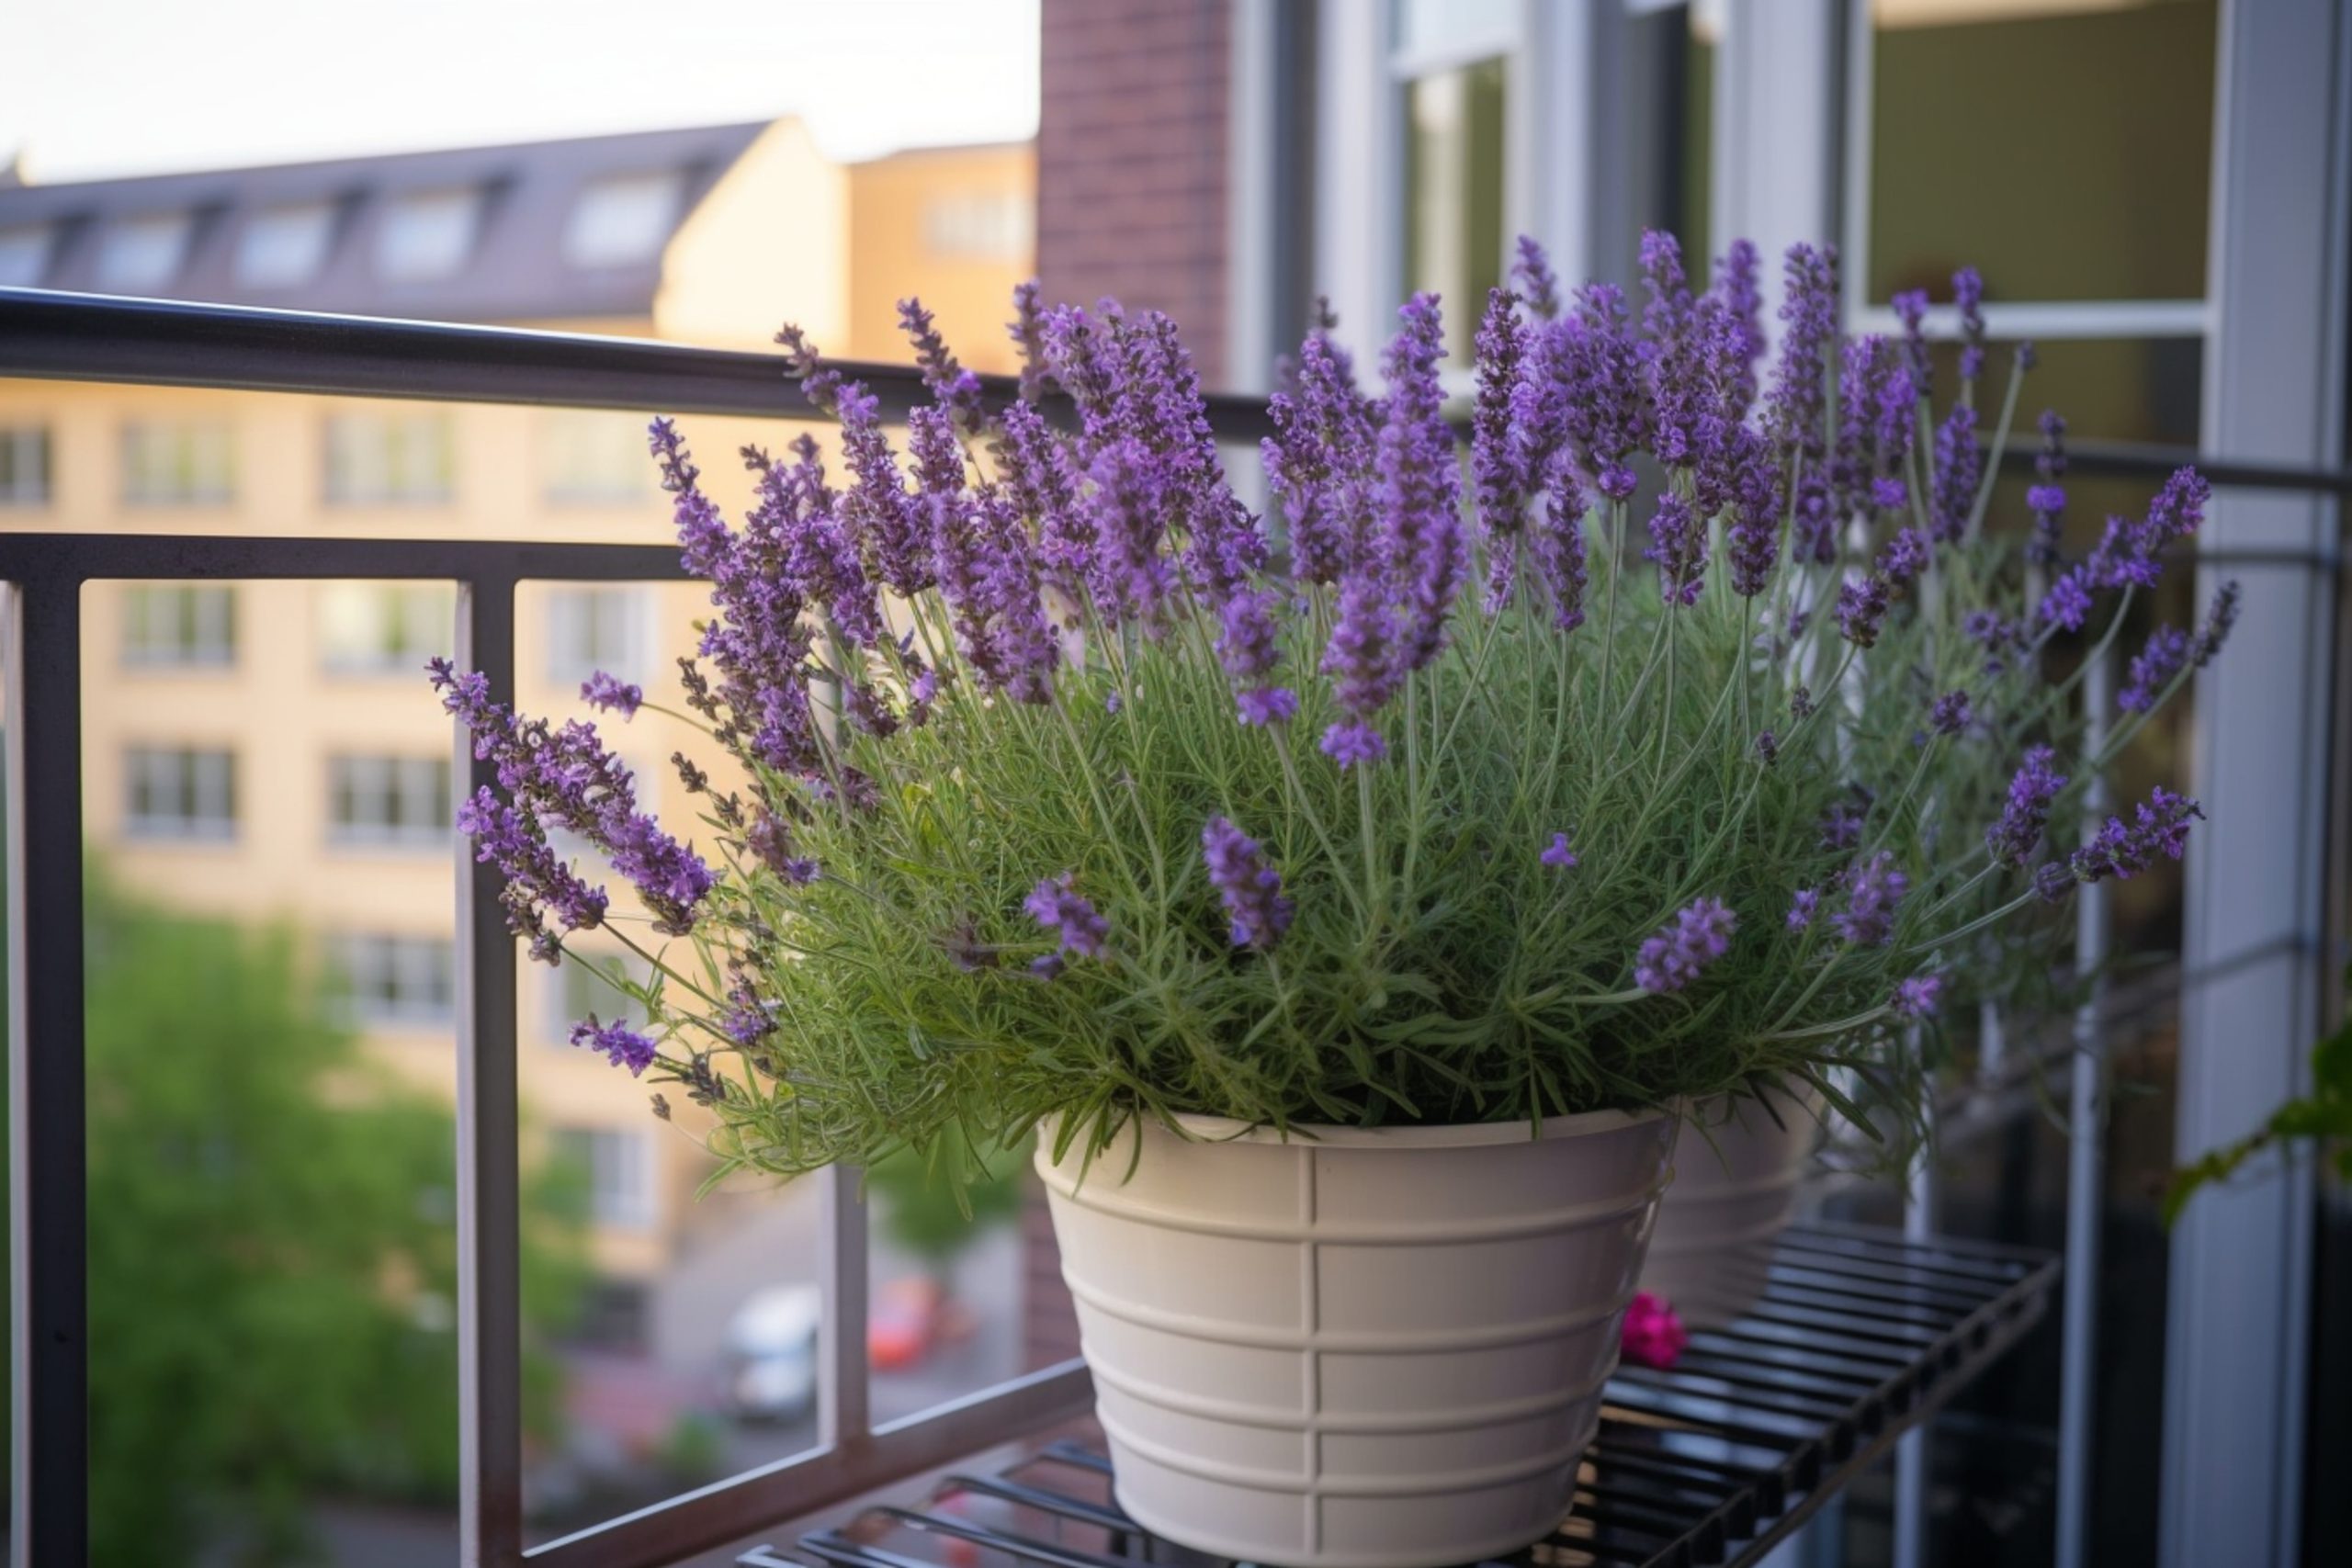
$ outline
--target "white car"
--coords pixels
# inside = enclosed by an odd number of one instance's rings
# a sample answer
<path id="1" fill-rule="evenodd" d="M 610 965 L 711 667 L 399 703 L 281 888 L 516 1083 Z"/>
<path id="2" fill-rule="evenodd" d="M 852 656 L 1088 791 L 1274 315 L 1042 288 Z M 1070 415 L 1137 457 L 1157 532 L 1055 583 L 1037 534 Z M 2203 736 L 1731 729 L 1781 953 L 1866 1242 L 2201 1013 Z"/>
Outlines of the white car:
<path id="1" fill-rule="evenodd" d="M 729 1320 L 726 1335 L 729 1361 L 728 1391 L 730 1406 L 738 1417 L 781 1421 L 799 1419 L 814 1406 L 818 1392 L 817 1339 L 821 1313 L 821 1295 L 812 1283 L 767 1287 L 747 1299 Z"/>

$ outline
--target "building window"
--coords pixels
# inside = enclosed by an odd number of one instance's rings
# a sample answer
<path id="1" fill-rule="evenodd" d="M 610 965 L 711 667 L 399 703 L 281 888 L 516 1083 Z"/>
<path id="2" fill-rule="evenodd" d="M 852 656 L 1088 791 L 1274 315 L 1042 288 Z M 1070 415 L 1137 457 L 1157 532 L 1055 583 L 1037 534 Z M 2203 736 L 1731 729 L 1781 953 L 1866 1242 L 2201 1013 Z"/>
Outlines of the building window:
<path id="1" fill-rule="evenodd" d="M 554 1130 L 557 1157 L 577 1172 L 583 1182 L 588 1217 L 600 1225 L 636 1229 L 651 1225 L 655 1213 L 654 1175 L 649 1137 L 641 1132 L 611 1128 L 562 1127 Z"/>
<path id="2" fill-rule="evenodd" d="M 548 596 L 548 680 L 560 685 L 575 685 L 600 670 L 624 680 L 632 679 L 644 666 L 647 621 L 642 591 L 634 587 L 570 587 L 552 590 Z"/>
<path id="3" fill-rule="evenodd" d="M 446 504 L 454 491 L 455 461 L 453 426 L 446 412 L 435 410 L 401 414 L 370 413 L 333 415 L 326 423 L 326 499 L 332 504 Z"/>
<path id="4" fill-rule="evenodd" d="M 132 747 L 125 754 L 127 831 L 140 838 L 215 840 L 233 840 L 236 830 L 235 771 L 233 753 L 216 749 Z"/>
<path id="5" fill-rule="evenodd" d="M 561 410 L 549 412 L 543 425 L 544 497 L 554 504 L 627 504 L 647 502 L 658 493 L 657 468 L 648 448 L 647 429 L 650 416 L 584 410 Z"/>
<path id="6" fill-rule="evenodd" d="M 123 653 L 126 663 L 150 667 L 225 667 L 235 661 L 235 590 L 228 586 L 181 584 L 130 584 L 123 588 Z"/>
<path id="7" fill-rule="evenodd" d="M 2204 298 L 2220 21 L 2217 0 L 2110 7 L 2038 0 L 2001 5 L 1873 0 L 1870 12 L 1865 299 L 1877 305 L 1899 290 L 1929 286 L 1942 297 L 1951 272 L 1962 261 L 1979 267 L 1988 302 L 2191 301 Z"/>
<path id="8" fill-rule="evenodd" d="M 632 955 L 609 953 L 568 953 L 564 963 L 547 972 L 546 1036 L 552 1042 L 568 1043 L 572 1025 L 593 1015 L 605 1023 L 619 1022 L 642 1031 L 647 1025 L 646 1009 L 635 998 L 617 987 L 616 982 L 644 986 L 652 973 L 645 963 Z"/>
<path id="9" fill-rule="evenodd" d="M 316 597 L 322 664 L 330 673 L 415 675 L 431 657 L 449 657 L 454 648 L 454 592 L 448 585 L 350 581 L 322 584 Z"/>
<path id="10" fill-rule="evenodd" d="M 392 199 L 379 237 L 377 263 L 381 276 L 394 282 L 428 282 L 449 277 L 462 269 L 474 250 L 482 195 L 474 187 L 413 192 Z"/>
<path id="11" fill-rule="evenodd" d="M 50 225 L 38 223 L 0 226 L 0 287 L 38 287 L 46 273 L 50 254 L 51 231 Z"/>
<path id="12" fill-rule="evenodd" d="M 221 504 L 232 500 L 234 486 L 233 446 L 229 425 L 219 423 L 178 422 L 133 423 L 124 433 L 124 500 L 135 504 Z"/>
<path id="13" fill-rule="evenodd" d="M 95 279 L 103 292 L 152 293 L 167 288 L 181 270 L 192 225 L 187 213 L 150 214 L 118 220 L 109 225 L 101 236 Z"/>
<path id="14" fill-rule="evenodd" d="M 32 506 L 46 505 L 51 498 L 50 435 L 44 427 L 0 427 L 0 505 Z"/>
<path id="15" fill-rule="evenodd" d="M 673 170 L 611 176 L 589 182 L 572 208 L 560 243 L 567 264 L 583 269 L 639 265 L 657 256 L 678 220 L 684 190 L 683 172 Z"/>
<path id="16" fill-rule="evenodd" d="M 451 771 L 449 759 L 340 754 L 329 759 L 329 841 L 346 847 L 393 848 L 436 848 L 447 843 L 451 824 Z"/>
<path id="17" fill-rule="evenodd" d="M 334 232 L 336 206 L 328 200 L 272 208 L 254 215 L 245 224 L 240 236 L 235 264 L 238 282 L 254 288 L 289 288 L 311 281 L 323 268 Z"/>
<path id="18" fill-rule="evenodd" d="M 1443 69 L 1412 79 L 1406 85 L 1406 153 L 1403 215 L 1407 289 L 1436 291 L 1445 301 L 1478 301 L 1503 278 L 1506 219 L 1505 200 L 1506 64 L 1498 58 Z M 1470 335 L 1467 324 L 1450 334 L 1456 360 L 1467 362 Z M 1451 307 L 1464 323 L 1476 322 L 1475 307 L 1467 303 Z"/>
<path id="19" fill-rule="evenodd" d="M 1012 191 L 956 193 L 937 197 L 925 206 L 922 217 L 923 244 L 935 256 L 959 259 L 1021 262 L 1031 254 L 1035 232 L 1034 205 L 1027 194 Z"/>
<path id="20" fill-rule="evenodd" d="M 442 1029 L 452 1025 L 455 1010 L 454 946 L 448 938 L 374 933 L 350 933 L 340 942 L 334 970 L 340 1002 L 352 1024 L 362 1028 Z"/>

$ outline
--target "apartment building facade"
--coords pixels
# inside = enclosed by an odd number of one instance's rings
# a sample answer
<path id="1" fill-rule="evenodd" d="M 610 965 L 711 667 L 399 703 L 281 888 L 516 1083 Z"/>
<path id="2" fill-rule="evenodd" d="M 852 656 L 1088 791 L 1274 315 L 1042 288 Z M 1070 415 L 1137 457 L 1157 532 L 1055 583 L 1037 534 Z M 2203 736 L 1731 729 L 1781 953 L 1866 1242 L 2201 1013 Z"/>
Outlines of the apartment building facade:
<path id="1" fill-rule="evenodd" d="M 0 185 L 0 284 L 343 312 L 537 326 L 759 348 L 789 314 L 832 355 L 903 358 L 894 301 L 920 292 L 976 368 L 1009 368 L 1008 295 L 1031 268 L 1033 156 L 1025 144 L 922 150 L 848 166 L 827 160 L 803 124 L 779 122 L 63 186 Z M 454 592 L 443 583 L 248 582 L 93 585 L 85 607 L 87 837 L 123 885 L 182 908 L 293 927 L 310 938 L 354 1027 L 393 1069 L 447 1093 L 454 1087 L 452 790 L 448 725 L 423 683 L 423 662 L 452 641 Z M 645 450 L 645 412 L 397 402 L 9 380 L 0 384 L 0 529 L 666 541 L 669 512 Z M 693 1192 L 709 1168 L 684 1120 L 665 1126 L 610 1066 L 567 1043 L 572 1020 L 628 1008 L 585 964 L 523 965 L 522 1089 L 531 1136 L 562 1145 L 586 1170 L 605 1331 L 624 1343 L 648 1337 L 646 1288 L 698 1224 Z M 664 691 L 704 601 L 694 586 L 537 583 L 518 601 L 517 692 L 526 711 L 580 715 L 579 683 L 594 669 Z M 668 758 L 699 738 L 650 712 L 610 732 L 657 812 L 684 815 Z M 731 506 L 749 498 L 736 448 L 786 444 L 794 427 L 703 418 L 690 431 L 718 494 Z"/>

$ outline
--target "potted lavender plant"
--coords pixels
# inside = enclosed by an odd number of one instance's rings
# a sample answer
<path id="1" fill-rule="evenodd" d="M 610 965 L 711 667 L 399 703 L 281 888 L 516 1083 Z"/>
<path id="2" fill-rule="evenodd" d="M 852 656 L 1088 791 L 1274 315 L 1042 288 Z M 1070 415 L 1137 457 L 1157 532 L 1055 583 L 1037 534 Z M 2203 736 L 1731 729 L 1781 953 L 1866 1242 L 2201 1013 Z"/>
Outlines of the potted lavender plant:
<path id="1" fill-rule="evenodd" d="M 2045 588 L 1981 528 L 1990 481 L 1973 423 L 1979 342 L 1954 413 L 1930 425 L 1922 344 L 1837 339 L 1830 256 L 1798 246 L 1768 390 L 1754 249 L 1739 245 L 1694 292 L 1670 239 L 1650 237 L 1641 319 L 1605 284 L 1566 299 L 1532 245 L 1478 326 L 1466 523 L 1435 299 L 1409 301 L 1370 393 L 1327 330 L 1303 344 L 1263 451 L 1279 519 L 1256 518 L 1228 489 L 1188 357 L 1163 316 L 1018 304 L 1022 398 L 994 409 L 913 304 L 904 313 L 934 401 L 910 416 L 901 467 L 870 396 L 786 329 L 787 370 L 840 424 L 841 480 L 808 438 L 782 459 L 747 449 L 757 504 L 730 529 L 669 421 L 651 433 L 689 568 L 713 586 L 699 656 L 681 660 L 684 704 L 725 764 L 678 758 L 707 852 L 651 820 L 593 725 L 526 721 L 444 663 L 435 683 L 500 773 L 461 823 L 507 876 L 511 923 L 548 962 L 596 925 L 643 954 L 642 1031 L 587 1018 L 574 1040 L 705 1105 L 723 1168 L 785 1174 L 921 1151 L 1037 1143 L 1125 1509 L 1175 1541 L 1262 1562 L 1374 1565 L 1468 1561 L 1540 1537 L 1565 1515 L 1686 1105 L 1781 1089 L 1864 1122 L 1911 1116 L 1921 1062 L 1908 1026 L 1994 972 L 2012 931 L 2087 881 L 2178 852 L 2194 805 L 2165 791 L 2078 850 L 2043 848 L 2049 824 L 2104 759 L 2072 756 L 2075 687 L 2043 679 L 2046 645 L 2115 618 L 2203 499 L 2192 474 Z M 626 912 L 549 846 L 557 829 L 595 844 L 642 908 Z M 2151 654 L 2151 697 L 2176 689 L 2219 633 Z M 628 718 L 643 693 L 601 677 L 583 694 Z"/>

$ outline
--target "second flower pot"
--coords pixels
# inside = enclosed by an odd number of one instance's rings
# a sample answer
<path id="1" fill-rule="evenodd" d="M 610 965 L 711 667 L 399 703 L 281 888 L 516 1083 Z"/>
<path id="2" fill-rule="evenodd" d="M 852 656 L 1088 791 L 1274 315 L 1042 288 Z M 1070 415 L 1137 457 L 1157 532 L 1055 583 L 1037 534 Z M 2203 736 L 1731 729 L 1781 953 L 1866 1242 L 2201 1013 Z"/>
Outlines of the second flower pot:
<path id="1" fill-rule="evenodd" d="M 1528 1123 L 1384 1129 L 1294 1128 L 1289 1135 L 1212 1118 L 1182 1118 L 1182 1133 L 1138 1121 L 1082 1171 L 1079 1146 L 1057 1163 L 1050 1122 L 1037 1154 L 1124 1509 L 1155 1534 L 1221 1556 L 1294 1568 L 1418 1568 L 1501 1554 L 1549 1533 L 1568 1513 L 1578 1459 L 1590 1439 L 1666 1174 L 1676 1123 L 1668 1116 L 1601 1112 Z"/>
<path id="2" fill-rule="evenodd" d="M 1793 1214 L 1797 1187 L 1822 1136 L 1818 1096 L 1768 1090 L 1765 1097 L 1719 1097 L 1698 1103 L 1681 1124 L 1673 1156 L 1674 1179 L 1661 1205 L 1640 1288 L 1668 1302 L 1688 1326 L 1719 1326 L 1751 1308 L 1763 1293 L 1772 1248 Z"/>

